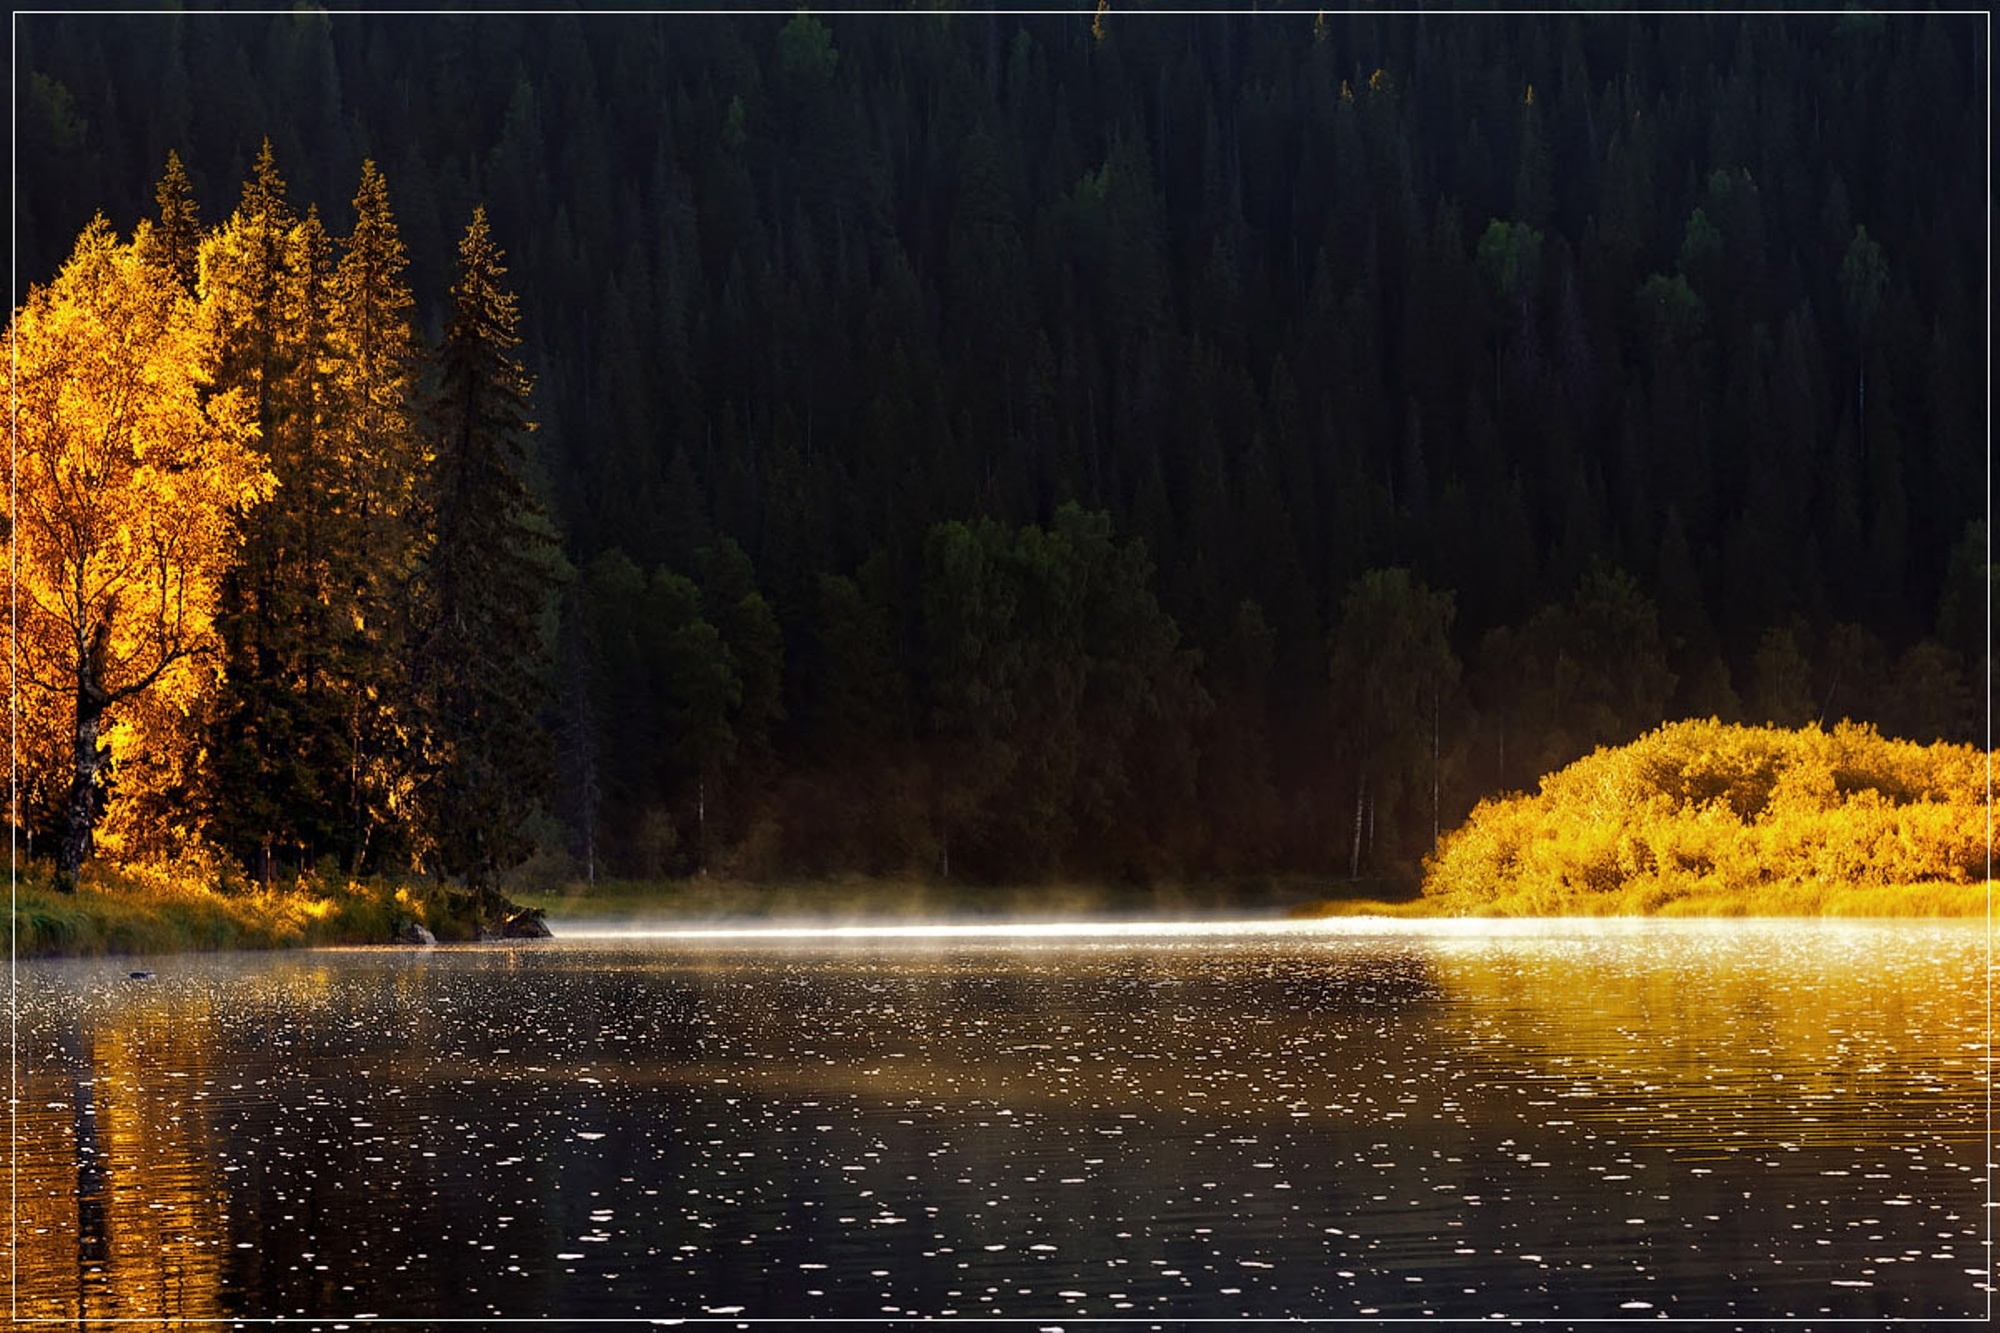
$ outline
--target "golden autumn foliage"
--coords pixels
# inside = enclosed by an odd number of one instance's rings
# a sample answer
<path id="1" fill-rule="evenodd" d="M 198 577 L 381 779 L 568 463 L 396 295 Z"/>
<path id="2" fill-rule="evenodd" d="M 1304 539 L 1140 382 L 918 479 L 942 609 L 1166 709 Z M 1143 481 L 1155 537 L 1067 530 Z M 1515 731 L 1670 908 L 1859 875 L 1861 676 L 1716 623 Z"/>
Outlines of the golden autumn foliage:
<path id="1" fill-rule="evenodd" d="M 336 865 L 352 876 L 419 865 L 447 820 L 480 845 L 514 847 L 533 793 L 511 773 L 533 769 L 539 626 L 558 559 L 552 530 L 521 478 L 530 419 L 526 373 L 511 357 L 516 311 L 481 212 L 475 212 L 434 393 L 418 387 L 426 355 L 410 323 L 406 260 L 380 172 L 364 162 L 351 235 L 330 237 L 313 207 L 293 212 L 267 141 L 236 210 L 218 229 L 202 232 L 183 170 L 173 157 L 158 191 L 162 222 L 141 222 L 127 244 L 99 215 L 50 283 L 32 288 L 6 329 L 14 439 L 4 480 L 12 500 L 1 535 L 15 593 L 5 612 L 17 644 L 8 685 L 20 702 L 15 827 L 29 861 L 53 859 L 53 890 L 74 893 L 93 854 L 118 872 L 143 875 L 170 865 L 214 888 L 217 866 L 241 866 L 264 891 L 295 871 L 310 877 Z M 494 743 L 482 780 L 511 794 L 506 811 L 418 800 L 420 778 L 434 778 L 477 737 Z M 456 655 L 412 633 L 417 606 L 465 640 Z"/>
<path id="2" fill-rule="evenodd" d="M 99 740 L 122 725 L 122 747 L 135 755 L 145 748 L 132 729 L 146 723 L 172 727 L 214 687 L 213 618 L 219 581 L 237 553 L 241 516 L 272 494 L 273 482 L 254 449 L 255 423 L 239 393 L 211 391 L 214 368 L 205 312 L 150 255 L 146 223 L 127 245 L 100 216 L 83 233 L 55 281 L 33 288 L 9 326 L 7 370 L 16 433 L 6 479 L 15 498 L 6 551 L 16 584 L 8 611 L 19 646 L 13 681 L 21 710 L 23 785 L 27 801 L 91 809 L 102 762 Z M 58 856 L 72 873 L 83 849 L 66 838 Z"/>
<path id="3" fill-rule="evenodd" d="M 1542 780 L 1538 793 L 1485 801 L 1425 859 L 1424 908 L 1432 912 L 1487 915 L 1878 912 L 1888 914 L 1962 911 L 1984 899 L 1977 888 L 1990 875 L 1989 755 L 1969 746 L 1887 740 L 1871 726 L 1843 722 L 1831 730 L 1727 725 L 1711 720 L 1667 724 L 1623 747 L 1601 749 Z"/>

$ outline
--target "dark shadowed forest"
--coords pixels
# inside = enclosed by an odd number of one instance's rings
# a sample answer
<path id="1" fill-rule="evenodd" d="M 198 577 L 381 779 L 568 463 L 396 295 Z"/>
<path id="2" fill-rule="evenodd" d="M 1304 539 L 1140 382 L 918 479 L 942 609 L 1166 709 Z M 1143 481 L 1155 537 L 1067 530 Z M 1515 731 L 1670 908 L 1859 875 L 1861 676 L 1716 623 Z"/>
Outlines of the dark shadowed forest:
<path id="1" fill-rule="evenodd" d="M 328 352 L 295 322 L 223 336 L 215 383 L 254 390 L 272 496 L 246 512 L 243 565 L 219 586 L 218 643 L 199 704 L 149 724 L 137 699 L 92 784 L 128 849 L 210 845 L 242 865 L 577 876 L 886 874 L 978 880 L 1219 878 L 1294 873 L 1399 877 L 1477 802 L 1671 720 L 1874 722 L 1887 737 L 1985 741 L 1988 711 L 1988 31 L 1982 14 L 1375 14 L 1278 8 L 1226 15 L 157 13 L 16 16 L 14 306 L 61 271 L 94 218 L 171 250 L 189 300 L 327 281 Z M 76 773 L 67 736 L 24 790 L 20 821 L 40 849 L 59 838 Z M 397 371 L 366 380 L 356 293 L 379 279 Z"/>

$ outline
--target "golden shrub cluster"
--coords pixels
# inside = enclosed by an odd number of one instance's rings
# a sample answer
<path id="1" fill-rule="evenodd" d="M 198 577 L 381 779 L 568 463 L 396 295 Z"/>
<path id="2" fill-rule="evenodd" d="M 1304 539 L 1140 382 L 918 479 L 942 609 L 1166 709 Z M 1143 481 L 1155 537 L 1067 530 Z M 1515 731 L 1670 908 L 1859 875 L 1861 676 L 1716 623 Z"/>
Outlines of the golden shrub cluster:
<path id="1" fill-rule="evenodd" d="M 1938 886 L 1976 886 L 1990 875 L 1989 755 L 1971 746 L 1886 740 L 1872 726 L 1843 722 L 1830 730 L 1730 725 L 1710 720 L 1668 724 L 1620 748 L 1603 748 L 1542 780 L 1539 792 L 1484 801 L 1425 861 L 1424 895 L 1439 911 L 1501 915 L 1848 911 L 1863 901 L 1891 911 L 1963 911 L 1969 893 L 1938 895 Z"/>

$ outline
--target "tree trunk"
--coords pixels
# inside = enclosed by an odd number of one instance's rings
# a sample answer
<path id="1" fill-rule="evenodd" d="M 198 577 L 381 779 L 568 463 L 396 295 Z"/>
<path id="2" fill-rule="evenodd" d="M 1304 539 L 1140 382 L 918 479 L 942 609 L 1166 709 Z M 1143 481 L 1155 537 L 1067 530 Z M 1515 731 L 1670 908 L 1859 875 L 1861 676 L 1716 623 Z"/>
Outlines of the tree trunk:
<path id="1" fill-rule="evenodd" d="M 1432 825 L 1434 849 L 1439 837 L 1440 805 L 1440 711 L 1437 685 L 1433 682 L 1433 708 L 1432 791 L 1433 816 Z"/>
<path id="2" fill-rule="evenodd" d="M 60 892 L 71 893 L 76 889 L 80 868 L 89 848 L 96 810 L 96 787 L 103 759 L 98 737 L 104 707 L 94 683 L 87 681 L 78 689 L 77 714 L 73 742 L 73 781 L 66 808 L 64 831 L 58 847 L 56 887 Z"/>
<path id="3" fill-rule="evenodd" d="M 1364 813 L 1367 799 L 1366 778 L 1364 773 L 1357 787 L 1354 824 L 1350 864 L 1350 879 L 1358 879 L 1364 824 Z"/>
<path id="4" fill-rule="evenodd" d="M 697 836 L 696 863 L 697 877 L 707 877 L 706 846 L 706 776 L 698 779 L 697 792 Z"/>
<path id="5" fill-rule="evenodd" d="M 370 835 L 362 781 L 362 774 L 365 745 L 361 735 L 358 706 L 349 709 L 348 726 L 349 756 L 349 790 L 348 797 L 351 849 L 349 873 L 357 877 L 362 874 Z"/>
<path id="6" fill-rule="evenodd" d="M 1857 375 L 1857 436 L 1859 449 L 1865 460 L 1866 454 L 1865 389 L 1865 361 L 1866 353 L 1864 348 Z"/>

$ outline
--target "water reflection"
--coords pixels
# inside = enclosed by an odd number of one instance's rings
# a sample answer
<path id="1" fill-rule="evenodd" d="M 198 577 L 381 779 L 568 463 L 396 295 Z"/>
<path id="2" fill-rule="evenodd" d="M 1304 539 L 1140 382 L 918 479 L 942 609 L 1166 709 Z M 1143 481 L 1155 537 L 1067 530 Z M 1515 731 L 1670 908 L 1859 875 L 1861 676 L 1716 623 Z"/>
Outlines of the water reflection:
<path id="1" fill-rule="evenodd" d="M 24 1020 L 47 1015 L 47 1009 L 23 1015 L 21 1138 L 16 1222 L 21 1272 L 64 1294 L 58 1312 L 85 1318 L 199 1318 L 219 1316 L 229 1189 L 215 1167 L 219 1150 L 203 1088 L 214 1052 L 202 996 L 183 997 L 187 1010 L 176 1014 L 159 995 L 124 1002 L 100 990 L 74 996 L 74 1007 L 49 1028 Z M 26 1040 L 39 1027 L 43 1041 Z"/>
<path id="2" fill-rule="evenodd" d="M 1433 954 L 1443 986 L 1466 1002 L 1468 1060 L 1503 1065 L 1532 1050 L 1543 1090 L 1582 1119 L 1624 1121 L 1643 1109 L 1653 1130 L 1717 1152 L 1764 1146 L 1871 1146 L 1933 1118 L 1928 1104 L 1983 1076 L 1986 1058 L 1984 1003 L 1987 956 L 1973 930 L 1838 926 L 1702 925 L 1660 932 L 1646 944 L 1651 965 L 1634 969 L 1626 944 L 1588 935 L 1570 939 L 1455 941 L 1437 945 Z M 1960 1136 L 1983 1135 L 1984 1121 L 1948 1117 L 1935 1128 Z"/>
<path id="3" fill-rule="evenodd" d="M 1686 923 L 1471 932 L 1335 927 L 1195 936 L 607 939 L 539 947 L 160 960 L 143 985 L 104 963 L 21 969 L 21 1314 L 40 1317 L 833 1316 L 1165 1317 L 1470 1316 L 1945 1317 L 1984 1309 L 1985 934 L 1957 926 L 1784 927 Z"/>

